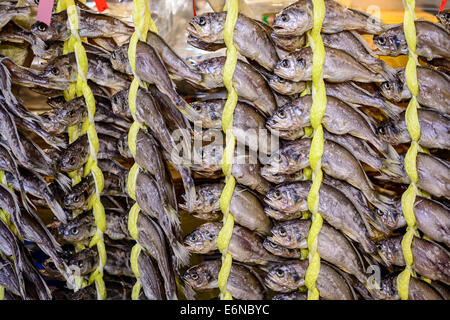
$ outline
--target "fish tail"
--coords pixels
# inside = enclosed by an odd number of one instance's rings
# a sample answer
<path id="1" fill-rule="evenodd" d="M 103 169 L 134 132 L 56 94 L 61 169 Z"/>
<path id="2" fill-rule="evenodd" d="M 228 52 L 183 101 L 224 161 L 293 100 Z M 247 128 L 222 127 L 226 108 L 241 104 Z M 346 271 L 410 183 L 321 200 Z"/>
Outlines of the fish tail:
<path id="1" fill-rule="evenodd" d="M 391 210 L 395 209 L 395 202 L 390 198 L 381 194 L 378 192 L 376 192 L 376 196 L 371 202 L 374 206 L 383 212 L 388 212 Z"/>
<path id="2" fill-rule="evenodd" d="M 26 269 L 27 265 L 26 266 L 27 262 L 25 258 L 24 253 L 22 248 L 18 248 L 20 249 L 15 252 L 14 253 L 14 265 L 15 269 L 18 279 L 20 287 L 20 291 L 22 298 L 26 298 L 25 286 L 25 282 L 24 277 L 27 273 Z"/>
<path id="3" fill-rule="evenodd" d="M 368 237 L 364 237 L 361 243 L 365 251 L 370 254 L 373 254 L 377 252 L 377 247 L 375 243 Z"/>
<path id="4" fill-rule="evenodd" d="M 66 212 L 55 198 L 50 194 L 46 194 L 45 199 L 49 207 L 54 214 L 57 218 L 57 219 L 63 223 L 67 223 L 67 214 Z"/>
<path id="5" fill-rule="evenodd" d="M 38 294 L 40 300 L 51 300 L 52 298 L 51 290 L 49 288 L 46 283 L 41 276 L 29 259 L 24 259 L 24 272 L 26 276 L 35 287 Z"/>
<path id="6" fill-rule="evenodd" d="M 194 209 L 196 198 L 196 193 L 194 180 L 193 180 L 190 169 L 182 165 L 178 165 L 178 170 L 182 178 L 183 183 L 185 191 L 185 197 L 184 197 L 186 201 L 185 208 L 189 213 L 192 213 Z"/>
<path id="7" fill-rule="evenodd" d="M 68 192 L 71 189 L 72 183 L 71 179 L 67 176 L 61 173 L 57 173 L 55 179 L 56 177 L 56 181 L 61 188 L 62 188 L 64 192 Z"/>
<path id="8" fill-rule="evenodd" d="M 403 175 L 403 170 L 401 158 L 399 154 L 397 152 L 393 147 L 393 146 L 386 142 L 385 145 L 385 152 L 382 153 L 386 156 L 386 159 L 384 160 L 381 168 L 380 171 L 385 174 L 392 177 L 402 177 Z"/>
<path id="9" fill-rule="evenodd" d="M 184 266 L 189 264 L 190 262 L 190 253 L 188 249 L 181 243 L 179 241 L 175 241 L 173 244 L 173 250 L 175 258 L 175 262 L 177 266 Z"/>
<path id="10" fill-rule="evenodd" d="M 366 214 L 364 216 L 368 223 L 369 224 L 378 231 L 386 235 L 390 234 L 388 229 L 378 217 L 375 213 L 374 213 L 370 215 L 370 216 Z M 372 209 L 371 212 L 373 212 Z M 371 232 L 372 234 L 374 233 L 372 232 Z"/>
<path id="11" fill-rule="evenodd" d="M 400 118 L 399 117 L 399 115 L 403 110 L 402 108 L 390 102 L 391 101 L 384 100 L 382 109 L 386 114 L 389 118 L 396 119 Z"/>
<path id="12" fill-rule="evenodd" d="M 170 226 L 174 227 L 178 230 L 180 226 L 180 222 L 178 213 L 171 205 L 167 204 L 163 204 L 163 207 L 168 219 Z"/>

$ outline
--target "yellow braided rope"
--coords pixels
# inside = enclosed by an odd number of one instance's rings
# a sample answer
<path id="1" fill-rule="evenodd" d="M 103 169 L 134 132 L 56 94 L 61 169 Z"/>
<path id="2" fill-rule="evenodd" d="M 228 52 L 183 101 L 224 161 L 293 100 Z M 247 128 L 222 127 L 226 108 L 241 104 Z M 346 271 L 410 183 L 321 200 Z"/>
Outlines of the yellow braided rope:
<path id="1" fill-rule="evenodd" d="M 401 204 L 404 217 L 407 223 L 407 229 L 402 241 L 402 250 L 406 264 L 406 268 L 399 275 L 397 279 L 397 286 L 398 292 L 402 300 L 409 300 L 409 283 L 411 275 L 416 276 L 412 267 L 413 263 L 413 256 L 411 246 L 414 235 L 418 234 L 416 224 L 416 220 L 414 212 L 414 205 L 416 196 L 418 192 L 417 184 L 418 178 L 416 163 L 418 150 L 421 150 L 419 143 L 421 132 L 417 110 L 419 106 L 417 99 L 419 88 L 417 80 L 417 62 L 416 45 L 417 41 L 416 36 L 414 8 L 415 10 L 415 0 L 404 0 L 405 9 L 404 20 L 404 33 L 409 49 L 409 56 L 405 71 L 406 82 L 412 96 L 407 108 L 405 118 L 406 124 L 412 141 L 405 157 L 405 170 L 411 182 L 408 188 L 403 194 L 401 200 Z"/>
<path id="2" fill-rule="evenodd" d="M 319 192 L 323 177 L 321 166 L 321 160 L 324 148 L 324 143 L 323 128 L 321 123 L 326 107 L 327 102 L 325 86 L 323 79 L 323 66 L 325 58 L 325 51 L 320 32 L 325 14 L 325 7 L 324 0 L 313 0 L 313 18 L 314 24 L 313 28 L 309 34 L 309 42 L 313 52 L 312 79 L 312 94 L 313 100 L 310 112 L 311 125 L 314 131 L 314 135 L 311 144 L 309 155 L 309 161 L 312 172 L 312 184 L 307 199 L 309 212 L 310 210 L 312 214 L 312 222 L 308 237 L 309 263 L 305 276 L 305 284 L 308 289 L 308 300 L 319 300 L 319 292 L 315 285 L 320 271 L 320 256 L 317 250 L 318 244 L 318 237 L 322 226 L 323 220 L 322 216 L 319 211 Z"/>
<path id="3" fill-rule="evenodd" d="M 232 264 L 232 256 L 228 252 L 228 247 L 231 239 L 234 226 L 234 218 L 229 209 L 236 182 L 232 172 L 232 167 L 236 140 L 233 131 L 233 114 L 238 101 L 238 97 L 232 83 L 233 77 L 237 62 L 237 50 L 234 44 L 233 35 L 238 16 L 238 0 L 227 0 L 226 8 L 227 14 L 224 29 L 224 39 L 227 49 L 227 56 L 223 71 L 223 82 L 228 92 L 227 100 L 222 115 L 222 128 L 226 137 L 226 143 L 222 159 L 222 170 L 225 176 L 225 185 L 219 200 L 220 208 L 223 214 L 223 226 L 219 233 L 217 243 L 218 248 L 222 255 L 222 265 L 218 275 L 218 286 L 220 290 L 220 296 L 221 300 L 232 300 L 232 295 L 227 289 L 227 283 Z"/>
<path id="4" fill-rule="evenodd" d="M 61 0 L 58 4 L 58 10 L 66 10 L 71 31 L 71 37 L 65 44 L 65 51 L 68 52 L 74 51 L 77 63 L 77 79 L 75 87 L 71 86 L 66 94 L 66 100 L 75 96 L 74 91 L 78 96 L 83 95 L 85 100 L 88 112 L 88 116 L 83 125 L 83 131 L 87 132 L 90 149 L 90 153 L 88 161 L 84 169 L 84 177 L 92 173 L 95 183 L 95 193 L 91 200 L 93 213 L 97 230 L 89 245 L 91 247 L 96 245 L 99 255 L 99 264 L 96 270 L 90 275 L 89 284 L 95 281 L 97 292 L 97 298 L 100 300 L 106 299 L 106 290 L 103 278 L 103 269 L 106 263 L 107 257 L 103 236 L 106 229 L 106 220 L 104 208 L 100 200 L 100 196 L 104 186 L 104 178 L 100 169 L 97 164 L 97 155 L 99 147 L 99 143 L 94 121 L 95 111 L 95 99 L 87 83 L 88 62 L 86 53 L 81 41 L 78 31 L 79 19 L 77 9 L 73 0 Z M 69 135 L 72 140 L 76 139 L 78 135 L 74 127 L 69 130 Z M 75 184 L 82 178 L 72 173 L 73 183 Z"/>
<path id="5" fill-rule="evenodd" d="M 136 116 L 136 100 L 139 87 L 147 88 L 147 84 L 141 81 L 136 72 L 136 48 L 139 41 L 146 41 L 147 35 L 149 29 L 157 34 L 157 29 L 151 17 L 150 8 L 150 0 L 134 0 L 133 4 L 132 13 L 133 20 L 135 27 L 135 31 L 130 39 L 128 51 L 129 62 L 132 68 L 134 78 L 130 86 L 128 98 L 129 104 L 129 108 L 134 120 L 128 134 L 128 144 L 130 151 L 135 159 L 136 153 L 136 140 L 138 132 L 141 128 L 145 128 L 144 124 L 138 122 Z M 137 280 L 132 291 L 132 300 L 138 300 L 142 285 L 140 279 L 140 275 L 138 267 L 138 259 L 142 248 L 138 242 L 138 231 L 137 222 L 140 209 L 137 201 L 129 211 L 128 226 L 130 234 L 137 243 L 132 249 L 131 256 L 131 266 Z M 130 198 L 136 201 L 135 189 L 137 176 L 140 169 L 136 161 L 129 172 L 127 183 L 127 188 Z"/>

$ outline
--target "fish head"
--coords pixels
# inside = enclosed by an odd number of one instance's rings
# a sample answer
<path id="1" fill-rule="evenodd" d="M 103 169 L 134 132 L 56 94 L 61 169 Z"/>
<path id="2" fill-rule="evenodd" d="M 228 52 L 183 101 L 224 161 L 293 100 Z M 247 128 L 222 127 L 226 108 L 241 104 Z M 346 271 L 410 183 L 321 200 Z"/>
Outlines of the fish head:
<path id="1" fill-rule="evenodd" d="M 191 287 L 197 290 L 209 289 L 210 285 L 214 280 L 215 278 L 207 263 L 201 263 L 190 268 L 184 273 L 183 278 Z"/>
<path id="2" fill-rule="evenodd" d="M 223 100 L 209 100 L 202 102 L 192 102 L 191 105 L 192 106 L 191 111 L 188 116 L 193 123 L 201 122 L 201 127 L 208 128 L 220 128 L 222 116 L 222 113 L 225 101 Z"/>
<path id="3" fill-rule="evenodd" d="M 195 205 L 194 206 L 194 210 L 205 212 L 210 212 L 217 211 L 218 207 L 218 201 L 220 197 L 223 186 L 214 184 L 212 185 L 207 185 L 201 186 L 197 188 Z"/>
<path id="4" fill-rule="evenodd" d="M 111 104 L 113 113 L 115 114 L 123 117 L 127 117 L 130 113 L 128 105 L 128 99 L 129 89 L 125 89 L 118 92 L 111 97 Z"/>
<path id="5" fill-rule="evenodd" d="M 70 56 L 73 54 L 70 54 L 62 56 L 56 58 L 50 62 L 48 64 L 44 69 L 41 75 L 42 76 L 51 81 L 58 82 L 68 83 L 75 82 L 77 73 L 75 62 L 74 56 Z"/>
<path id="6" fill-rule="evenodd" d="M 211 172 L 220 170 L 221 161 L 223 152 L 223 145 L 219 145 L 213 142 L 196 151 L 200 154 L 198 156 L 201 161 L 201 165 L 204 170 Z"/>
<path id="7" fill-rule="evenodd" d="M 77 192 L 75 193 L 71 193 L 66 195 L 63 200 L 64 206 L 67 209 L 74 210 L 78 209 L 82 209 L 84 207 L 88 200 L 89 195 L 85 192 Z"/>
<path id="8" fill-rule="evenodd" d="M 269 252 L 273 254 L 278 256 L 289 257 L 293 257 L 297 256 L 295 251 L 294 249 L 290 249 L 279 245 L 273 242 L 266 238 L 263 243 L 264 248 Z"/>
<path id="9" fill-rule="evenodd" d="M 272 290 L 280 292 L 289 292 L 296 289 L 301 286 L 304 281 L 298 274 L 291 264 L 287 263 L 283 263 L 274 266 L 270 269 L 265 278 L 265 282 Z"/>
<path id="10" fill-rule="evenodd" d="M 450 23 L 450 10 L 445 10 L 436 14 L 436 16 L 439 20 L 444 26 L 448 26 Z"/>
<path id="11" fill-rule="evenodd" d="M 291 95 L 301 93 L 306 87 L 305 83 L 303 82 L 297 82 L 289 81 L 280 77 L 276 76 L 272 76 L 269 80 L 269 85 L 272 89 L 281 94 L 286 95 Z"/>
<path id="12" fill-rule="evenodd" d="M 187 25 L 187 30 L 189 34 L 201 40 L 209 43 L 214 42 L 223 41 L 223 34 L 226 15 L 222 13 L 207 13 L 195 17 L 190 21 L 188 27 Z"/>
<path id="13" fill-rule="evenodd" d="M 96 227 L 92 218 L 92 215 L 85 215 L 78 219 L 78 217 L 64 225 L 61 225 L 58 229 L 59 234 L 65 241 L 70 243 L 77 242 L 87 239 L 95 233 Z"/>
<path id="14" fill-rule="evenodd" d="M 302 105 L 296 103 L 290 102 L 280 108 L 276 110 L 272 116 L 267 120 L 266 125 L 267 128 L 272 131 L 274 130 L 285 131 L 290 131 L 302 128 L 305 125 L 304 120 L 306 114 Z"/>
<path id="15" fill-rule="evenodd" d="M 304 163 L 307 158 L 308 153 L 300 153 L 292 149 L 288 146 L 283 147 L 272 154 L 268 160 L 267 164 L 263 167 L 266 172 L 273 175 L 288 174 L 297 173 L 301 170 Z"/>
<path id="16" fill-rule="evenodd" d="M 401 237 L 395 237 L 391 238 L 385 239 L 376 243 L 377 249 L 378 249 L 378 253 L 387 266 L 396 265 L 402 265 L 403 256 L 401 246 Z"/>
<path id="17" fill-rule="evenodd" d="M 124 44 L 112 52 L 110 56 L 110 61 L 112 65 L 113 69 L 126 74 L 131 74 L 133 73 L 131 69 L 131 67 L 128 61 L 128 44 Z"/>
<path id="18" fill-rule="evenodd" d="M 300 203 L 305 201 L 305 199 L 300 198 L 296 191 L 289 185 L 280 185 L 268 191 L 264 199 L 265 203 L 277 210 L 282 211 L 287 211 L 287 210 L 291 211 L 296 208 L 299 207 Z"/>
<path id="19" fill-rule="evenodd" d="M 397 102 L 401 102 L 402 101 L 402 97 L 403 85 L 401 81 L 397 80 L 389 80 L 391 81 L 386 81 L 382 83 L 380 87 L 382 95 L 389 100 Z"/>
<path id="20" fill-rule="evenodd" d="M 307 47 L 296 51 L 288 55 L 278 62 L 275 67 L 274 72 L 277 76 L 293 81 L 300 81 L 307 80 L 311 77 L 312 71 L 312 54 L 311 48 Z"/>
<path id="21" fill-rule="evenodd" d="M 400 221 L 403 217 L 402 213 L 401 208 L 395 208 L 395 207 L 391 210 L 385 211 L 375 208 L 375 211 L 379 220 L 380 220 L 382 224 L 390 230 L 394 230 L 398 228 Z"/>
<path id="22" fill-rule="evenodd" d="M 67 102 L 66 101 L 64 97 L 65 96 L 54 96 L 56 97 L 51 97 L 47 98 L 47 104 L 54 109 L 58 109 Z"/>
<path id="23" fill-rule="evenodd" d="M 221 228 L 220 223 L 211 222 L 213 223 L 206 223 L 202 225 L 184 238 L 184 244 L 188 250 L 195 253 L 204 254 L 209 253 L 217 249 L 217 240 L 218 234 Z"/>
<path id="24" fill-rule="evenodd" d="M 35 35 L 45 42 L 51 42 L 59 40 L 63 35 L 66 30 L 67 32 L 67 24 L 66 26 L 67 21 L 62 21 L 58 19 L 58 15 L 53 15 L 50 26 L 44 23 L 39 21 L 35 23 L 31 26 L 31 34 Z"/>
<path id="25" fill-rule="evenodd" d="M 303 240 L 306 239 L 307 235 L 303 234 L 299 227 L 299 223 L 293 223 L 292 221 L 297 222 L 294 220 L 289 221 L 281 222 L 275 224 L 271 231 L 272 235 L 268 239 L 273 242 L 284 247 L 289 248 L 298 248 L 301 242 L 302 248 L 305 245 Z"/>
<path id="26" fill-rule="evenodd" d="M 405 37 L 403 31 L 402 27 L 396 27 L 389 29 L 381 34 L 373 36 L 373 42 L 377 49 L 374 53 L 380 55 L 397 56 L 408 52 L 408 48 Z"/>
<path id="27" fill-rule="evenodd" d="M 68 265 L 69 269 L 73 272 L 74 275 L 85 275 L 95 270 L 97 266 L 98 258 L 98 254 L 96 250 L 90 248 L 81 251 L 77 253 L 69 260 Z"/>
<path id="28" fill-rule="evenodd" d="M 265 214 L 269 217 L 274 219 L 278 221 L 290 220 L 291 219 L 291 215 L 285 213 L 285 212 L 277 210 L 269 206 L 266 206 L 264 209 Z"/>
<path id="29" fill-rule="evenodd" d="M 380 135 L 382 139 L 394 145 L 396 145 L 402 142 L 403 142 L 402 136 L 406 134 L 407 135 L 408 133 L 403 130 L 399 127 L 397 122 L 393 119 L 389 119 L 379 123 L 381 124 L 377 127 L 377 131 L 379 135 Z"/>
<path id="30" fill-rule="evenodd" d="M 275 34 L 279 36 L 283 36 L 302 35 L 308 30 L 312 29 L 312 20 L 309 7 L 308 6 L 302 7 L 293 6 L 289 6 L 276 15 L 274 22 L 272 26 Z"/>
<path id="31" fill-rule="evenodd" d="M 69 101 L 63 107 L 58 109 L 55 120 L 59 123 L 63 124 L 65 126 L 71 126 L 82 122 L 87 116 L 87 109 L 84 104 L 84 97 L 79 97 L 81 98 L 76 98 Z"/>
<path id="32" fill-rule="evenodd" d="M 76 148 L 72 149 L 71 148 L 64 150 L 61 157 L 59 160 L 59 167 L 61 171 L 66 172 L 71 172 L 77 170 L 82 167 L 83 164 L 82 159 L 84 159 L 88 156 L 89 152 L 89 148 Z"/>

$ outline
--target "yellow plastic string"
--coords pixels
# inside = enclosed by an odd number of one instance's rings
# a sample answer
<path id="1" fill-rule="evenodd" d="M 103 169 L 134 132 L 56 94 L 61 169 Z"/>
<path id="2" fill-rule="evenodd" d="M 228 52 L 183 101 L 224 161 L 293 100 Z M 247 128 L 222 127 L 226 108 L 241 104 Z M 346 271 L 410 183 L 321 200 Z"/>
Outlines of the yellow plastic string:
<path id="1" fill-rule="evenodd" d="M 325 51 L 320 32 L 325 14 L 325 7 L 324 0 L 313 0 L 313 28 L 309 34 L 309 43 L 313 51 L 312 78 L 312 94 L 313 100 L 310 112 L 311 125 L 314 131 L 309 154 L 309 161 L 312 172 L 312 184 L 307 199 L 309 212 L 310 210 L 312 214 L 312 224 L 308 235 L 309 263 L 305 276 L 305 284 L 308 289 L 308 300 L 319 300 L 319 292 L 315 285 L 320 272 L 320 256 L 318 252 L 318 238 L 323 222 L 323 218 L 319 211 L 319 192 L 322 181 L 323 175 L 321 168 L 321 160 L 324 148 L 324 143 L 323 128 L 321 122 L 326 109 L 327 100 L 325 86 L 323 79 L 323 66 L 325 58 Z"/>
<path id="2" fill-rule="evenodd" d="M 90 152 L 88 162 L 84 170 L 84 177 L 92 173 L 95 183 L 95 194 L 91 200 L 93 213 L 97 229 L 95 236 L 91 241 L 90 246 L 96 245 L 99 256 L 99 263 L 97 269 L 91 274 L 89 283 L 95 281 L 97 292 L 97 297 L 100 301 L 106 299 L 106 290 L 103 278 L 103 269 L 106 263 L 106 251 L 103 239 L 103 234 L 106 229 L 106 222 L 105 211 L 100 199 L 101 194 L 104 186 L 104 178 L 100 169 L 97 164 L 97 156 L 99 145 L 98 137 L 95 128 L 94 118 L 96 109 L 94 96 L 87 83 L 88 62 L 86 52 L 82 44 L 82 40 L 78 34 L 79 20 L 78 12 L 73 0 L 62 0 L 58 2 L 57 11 L 66 10 L 69 24 L 71 32 L 71 36 L 64 46 L 64 53 L 66 53 L 74 51 L 77 64 L 77 80 L 75 86 L 73 84 L 69 87 L 69 91 L 64 94 L 67 100 L 81 95 L 84 97 L 88 113 L 87 119 L 83 125 L 88 136 Z M 79 135 L 78 126 L 69 128 L 68 134 L 71 142 L 75 141 Z M 79 173 L 72 173 L 72 181 L 75 186 L 81 179 Z"/>
<path id="3" fill-rule="evenodd" d="M 418 177 L 416 162 L 417 160 L 417 154 L 421 149 L 418 142 L 421 135 L 421 131 L 418 116 L 418 108 L 420 107 L 417 100 L 419 89 L 417 77 L 417 68 L 418 60 L 416 52 L 416 46 L 417 42 L 415 24 L 415 0 L 403 0 L 405 8 L 403 28 L 409 51 L 408 61 L 405 70 L 405 77 L 408 88 L 412 95 L 406 111 L 405 118 L 406 124 L 412 141 L 405 157 L 405 170 L 410 180 L 410 184 L 407 190 L 403 194 L 401 200 L 402 211 L 407 224 L 406 232 L 402 240 L 402 250 L 406 264 L 406 268 L 401 272 L 397 279 L 397 286 L 398 292 L 402 300 L 409 300 L 409 285 L 410 277 L 415 275 L 413 268 L 413 255 L 411 246 L 414 235 L 418 235 L 414 210 L 414 205 L 416 196 L 419 192 L 417 187 Z"/>
<path id="4" fill-rule="evenodd" d="M 224 39 L 227 49 L 227 55 L 223 73 L 223 82 L 227 90 L 228 94 L 227 100 L 225 104 L 222 116 L 222 128 L 226 137 L 226 144 L 223 152 L 222 163 L 222 170 L 225 176 L 225 186 L 221 194 L 219 201 L 220 208 L 223 214 L 223 226 L 219 233 L 217 243 L 218 248 L 222 255 L 222 265 L 218 275 L 218 286 L 220 290 L 220 296 L 221 300 L 232 300 L 232 296 L 227 287 L 228 278 L 231 271 L 232 263 L 232 256 L 228 251 L 228 247 L 232 236 L 234 225 L 234 218 L 230 210 L 230 204 L 236 183 L 234 176 L 232 174 L 232 167 L 236 141 L 233 131 L 233 115 L 238 100 L 238 96 L 232 82 L 237 62 L 237 49 L 234 44 L 233 37 L 234 29 L 237 21 L 239 9 L 238 6 L 238 0 L 227 0 L 226 6 L 227 14 L 224 29 Z"/>
<path id="5" fill-rule="evenodd" d="M 136 139 L 140 129 L 145 129 L 144 124 L 138 122 L 136 116 L 136 100 L 139 87 L 147 88 L 147 84 L 142 81 L 138 76 L 136 70 L 136 48 L 139 41 L 146 41 L 147 35 L 149 28 L 154 34 L 158 32 L 155 24 L 151 17 L 150 8 L 150 0 L 134 0 L 132 10 L 132 16 L 135 27 L 135 31 L 130 39 L 128 50 L 128 57 L 134 77 L 130 87 L 128 96 L 129 108 L 134 120 L 128 134 L 128 146 L 134 158 L 136 155 Z M 132 207 L 129 212 L 128 227 L 131 236 L 137 242 L 132 250 L 130 259 L 133 272 L 137 280 L 132 291 L 132 300 L 138 300 L 142 285 L 140 279 L 140 275 L 138 267 L 138 263 L 139 255 L 142 249 L 138 242 L 138 231 L 137 222 L 140 208 L 137 202 Z M 136 161 L 129 172 L 127 183 L 127 188 L 130 198 L 136 201 L 136 180 L 140 169 Z"/>

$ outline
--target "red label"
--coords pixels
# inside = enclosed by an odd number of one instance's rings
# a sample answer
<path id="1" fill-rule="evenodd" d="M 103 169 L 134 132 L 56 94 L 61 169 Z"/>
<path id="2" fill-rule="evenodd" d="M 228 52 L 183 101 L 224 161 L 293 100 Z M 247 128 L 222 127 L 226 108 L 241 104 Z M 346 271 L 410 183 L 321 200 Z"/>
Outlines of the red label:
<path id="1" fill-rule="evenodd" d="M 108 9 L 108 6 L 105 0 L 94 0 L 96 4 L 96 6 L 99 12 L 103 12 L 104 10 Z"/>
<path id="2" fill-rule="evenodd" d="M 442 0 L 440 7 L 439 12 L 443 11 L 446 5 L 447 1 L 448 0 Z"/>

